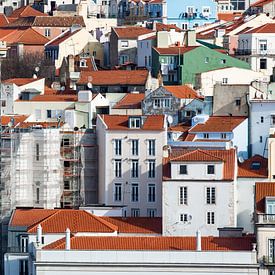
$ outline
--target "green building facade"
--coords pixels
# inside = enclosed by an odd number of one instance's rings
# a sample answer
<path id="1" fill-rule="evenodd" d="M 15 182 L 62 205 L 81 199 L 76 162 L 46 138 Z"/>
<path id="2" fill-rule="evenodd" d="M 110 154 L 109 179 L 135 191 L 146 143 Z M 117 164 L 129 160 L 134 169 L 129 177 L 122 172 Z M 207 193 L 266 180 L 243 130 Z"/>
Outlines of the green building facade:
<path id="1" fill-rule="evenodd" d="M 155 78 L 161 70 L 166 72 L 162 73 L 164 85 L 174 85 L 191 84 L 195 85 L 196 74 L 208 71 L 213 70 L 229 67 L 235 67 L 247 69 L 250 69 L 250 65 L 245 62 L 225 54 L 219 52 L 219 51 L 208 48 L 207 47 L 199 46 L 186 51 L 181 54 L 160 54 L 157 49 L 153 48 L 152 53 L 152 74 Z"/>

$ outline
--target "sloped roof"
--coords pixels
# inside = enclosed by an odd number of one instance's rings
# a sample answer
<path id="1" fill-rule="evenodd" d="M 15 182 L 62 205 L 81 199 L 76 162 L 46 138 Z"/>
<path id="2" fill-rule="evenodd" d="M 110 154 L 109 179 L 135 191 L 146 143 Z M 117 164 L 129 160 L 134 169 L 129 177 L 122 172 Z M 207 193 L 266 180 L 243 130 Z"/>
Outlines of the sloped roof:
<path id="1" fill-rule="evenodd" d="M 79 29 L 72 32 L 71 30 L 69 30 L 67 31 L 60 36 L 56 38 L 55 38 L 49 42 L 46 46 L 57 46 L 63 42 L 70 38 L 81 30 L 82 29 Z"/>
<path id="2" fill-rule="evenodd" d="M 204 123 L 200 123 L 191 128 L 189 132 L 191 133 L 206 132 L 204 133 L 217 132 L 231 132 L 244 121 L 248 118 L 247 117 L 241 116 L 212 116 Z"/>
<path id="3" fill-rule="evenodd" d="M 196 251 L 196 237 L 79 237 L 73 236 L 71 239 L 71 249 L 74 250 L 139 250 L 164 251 L 183 250 Z M 255 237 L 244 237 L 234 238 L 230 237 L 226 238 L 216 237 L 202 237 L 201 245 L 203 251 L 252 251 L 252 243 L 255 242 Z M 46 250 L 65 250 L 65 238 L 61 239 L 42 248 Z"/>
<path id="4" fill-rule="evenodd" d="M 275 182 L 256 182 L 255 187 L 255 197 L 256 209 L 258 212 L 265 213 L 265 198 L 268 197 L 275 197 Z"/>
<path id="5" fill-rule="evenodd" d="M 90 82 L 94 85 L 103 85 L 105 86 L 110 85 L 108 86 L 117 85 L 138 85 L 136 86 L 142 85 L 142 86 L 146 84 L 149 74 L 150 73 L 146 70 L 106 70 L 102 71 L 94 71 L 90 72 L 86 71 L 81 71 L 80 76 L 80 78 L 77 83 L 81 85 L 86 84 Z"/>
<path id="6" fill-rule="evenodd" d="M 29 5 L 27 6 L 23 6 L 13 11 L 9 18 L 18 18 L 22 17 L 41 16 L 48 16 L 48 15 L 41 12 L 33 8 Z"/>
<path id="7" fill-rule="evenodd" d="M 14 119 L 14 125 L 15 127 L 18 123 L 20 124 L 24 122 L 29 116 L 25 115 L 4 115 L 2 116 L 1 117 L 1 124 L 4 126 L 6 126 L 10 123 L 11 119 Z"/>
<path id="8" fill-rule="evenodd" d="M 143 94 L 145 93 L 128 93 L 130 94 L 126 94 L 113 108 L 114 109 L 141 109 L 141 103 L 143 100 L 145 95 Z"/>
<path id="9" fill-rule="evenodd" d="M 135 129 L 137 128 L 129 128 L 128 124 L 129 122 L 129 118 L 134 116 L 124 115 L 100 115 L 107 126 L 107 130 L 125 130 L 127 131 L 132 130 L 136 130 L 141 131 L 139 130 L 154 131 L 160 131 L 164 130 L 164 122 L 165 116 L 163 115 L 158 115 L 140 116 L 136 116 L 136 115 L 133 117 L 140 117 L 144 119 L 144 122 L 141 128 Z"/>
<path id="10" fill-rule="evenodd" d="M 273 0 L 260 0 L 258 1 L 254 2 L 256 3 L 251 4 L 251 7 L 262 7 L 267 4 L 271 3 Z"/>
<path id="11" fill-rule="evenodd" d="M 218 20 L 228 21 L 232 21 L 237 17 L 241 16 L 243 14 L 239 12 L 225 12 L 223 13 L 219 13 L 217 14 Z"/>
<path id="12" fill-rule="evenodd" d="M 156 29 L 157 33 L 159 31 L 166 31 L 175 30 L 177 32 L 183 32 L 183 30 L 175 25 L 174 24 L 170 24 L 156 23 Z"/>
<path id="13" fill-rule="evenodd" d="M 57 92 L 53 94 L 45 94 L 34 96 L 31 100 L 27 100 L 29 103 L 29 101 L 33 101 L 52 102 L 59 102 L 57 101 L 64 102 L 74 102 L 78 101 L 78 98 L 77 94 L 71 94 L 57 93 Z M 21 99 L 20 101 L 22 101 Z"/>
<path id="14" fill-rule="evenodd" d="M 256 155 L 246 160 L 242 163 L 239 163 L 238 166 L 238 177 L 241 178 L 268 178 L 268 159 L 265 158 L 259 155 Z M 256 170 L 255 169 L 254 170 L 252 164 L 254 163 L 258 163 L 260 164 L 260 168 Z"/>
<path id="15" fill-rule="evenodd" d="M 37 78 L 11 78 L 13 79 L 8 79 L 3 81 L 3 83 L 8 84 L 14 84 L 18 86 L 22 86 L 39 80 L 41 79 Z"/>
<path id="16" fill-rule="evenodd" d="M 9 25 L 9 21 L 5 15 L 6 14 L 0 14 L 0 27 L 3 27 L 7 25 L 8 23 Z"/>
<path id="17" fill-rule="evenodd" d="M 197 48 L 198 48 L 198 46 L 194 46 L 182 47 L 172 46 L 174 47 L 165 48 L 161 48 L 153 47 L 154 50 L 161 55 L 175 55 L 184 54 L 188 52 Z"/>
<path id="18" fill-rule="evenodd" d="M 170 162 L 176 162 L 174 161 L 185 162 L 200 162 L 204 163 L 213 162 L 223 162 L 223 180 L 234 180 L 235 170 L 236 153 L 235 149 L 223 150 L 200 150 L 202 149 L 189 150 L 181 148 L 173 147 L 169 157 L 163 159 L 163 180 L 171 180 L 171 166 Z"/>
<path id="19" fill-rule="evenodd" d="M 139 36 L 147 34 L 154 33 L 153 31 L 143 27 L 131 26 L 124 26 L 120 27 L 113 27 L 114 32 L 115 32 L 119 39 L 137 39 Z"/>
<path id="20" fill-rule="evenodd" d="M 262 33 L 275 33 L 275 23 L 268 23 L 266 24 L 261 26 L 253 29 L 251 29 L 245 32 L 245 34 Z"/>
<path id="21" fill-rule="evenodd" d="M 165 89 L 171 93 L 176 97 L 181 99 L 196 98 L 203 98 L 202 96 L 198 95 L 198 93 L 193 89 L 187 85 L 178 85 L 176 86 L 164 86 Z"/>

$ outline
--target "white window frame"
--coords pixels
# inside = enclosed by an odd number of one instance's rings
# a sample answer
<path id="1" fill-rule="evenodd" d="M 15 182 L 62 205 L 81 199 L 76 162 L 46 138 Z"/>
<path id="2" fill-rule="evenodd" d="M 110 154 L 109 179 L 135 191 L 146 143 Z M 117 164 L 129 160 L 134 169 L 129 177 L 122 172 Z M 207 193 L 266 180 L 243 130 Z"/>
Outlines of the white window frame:
<path id="1" fill-rule="evenodd" d="M 113 143 L 114 145 L 114 155 L 117 156 L 121 156 L 122 154 L 122 140 L 120 139 L 114 139 Z"/>
<path id="2" fill-rule="evenodd" d="M 208 174 L 206 175 L 215 175 L 216 173 L 216 166 L 213 164 L 208 164 L 206 168 L 207 169 L 206 173 Z M 209 173 L 209 170 L 208 169 L 210 166 L 214 168 L 214 173 Z"/>
<path id="3" fill-rule="evenodd" d="M 114 162 L 114 177 L 117 178 L 121 178 L 122 176 L 122 160 L 120 159 L 115 159 Z"/>
<path id="4" fill-rule="evenodd" d="M 157 209 L 155 208 L 148 208 L 147 211 L 147 217 L 152 218 L 156 217 L 157 215 Z"/>
<path id="5" fill-rule="evenodd" d="M 216 204 L 216 187 L 210 186 L 209 188 L 209 186 L 205 188 L 206 203 L 207 205 Z"/>
<path id="6" fill-rule="evenodd" d="M 140 215 L 140 209 L 138 208 L 131 208 L 131 216 L 134 217 L 139 217 Z"/>
<path id="7" fill-rule="evenodd" d="M 178 200 L 179 198 L 179 205 L 188 205 L 188 187 L 186 186 L 180 186 L 179 189 Z"/>
<path id="8" fill-rule="evenodd" d="M 156 178 L 156 160 L 148 160 L 148 178 Z"/>
<path id="9" fill-rule="evenodd" d="M 113 198 L 114 202 L 121 202 L 122 200 L 122 183 L 114 183 L 114 185 Z"/>
<path id="10" fill-rule="evenodd" d="M 149 183 L 148 186 L 148 201 L 149 203 L 153 203 L 156 202 L 156 184 Z"/>
<path id="11" fill-rule="evenodd" d="M 139 154 L 139 140 L 137 139 L 132 139 L 131 142 L 131 155 L 134 156 L 138 156 Z"/>
<path id="12" fill-rule="evenodd" d="M 129 47 L 129 41 L 127 40 L 121 40 L 121 46 L 122 48 L 126 48 Z"/>
<path id="13" fill-rule="evenodd" d="M 208 211 L 206 214 L 206 224 L 209 225 L 215 225 L 216 223 L 216 219 L 215 212 L 213 211 Z"/>
<path id="14" fill-rule="evenodd" d="M 132 160 L 131 161 L 131 178 L 138 178 L 139 176 L 139 160 L 135 159 L 134 159 Z"/>
<path id="15" fill-rule="evenodd" d="M 131 202 L 139 202 L 139 184 L 137 183 L 132 183 L 131 188 Z"/>
<path id="16" fill-rule="evenodd" d="M 156 154 L 156 140 L 154 139 L 149 139 L 148 138 L 147 143 L 148 156 L 155 156 Z"/>

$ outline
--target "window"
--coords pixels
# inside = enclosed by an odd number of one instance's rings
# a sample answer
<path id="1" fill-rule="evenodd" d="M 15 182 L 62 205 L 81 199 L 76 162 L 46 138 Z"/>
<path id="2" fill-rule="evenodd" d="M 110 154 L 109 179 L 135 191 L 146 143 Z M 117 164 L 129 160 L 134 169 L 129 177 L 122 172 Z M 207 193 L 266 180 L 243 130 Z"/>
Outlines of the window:
<path id="1" fill-rule="evenodd" d="M 182 175 L 187 175 L 187 165 L 180 165 L 180 169 L 179 174 Z"/>
<path id="2" fill-rule="evenodd" d="M 135 140 L 137 139 L 131 141 L 131 151 L 132 155 L 137 156 L 139 153 L 139 140 Z"/>
<path id="3" fill-rule="evenodd" d="M 87 63 L 85 59 L 82 59 L 80 62 L 80 67 L 82 68 L 83 67 L 87 67 Z"/>
<path id="4" fill-rule="evenodd" d="M 65 168 L 69 168 L 70 166 L 70 162 L 68 161 L 64 161 L 64 166 Z"/>
<path id="5" fill-rule="evenodd" d="M 259 142 L 262 143 L 263 141 L 263 137 L 261 136 L 259 136 Z"/>
<path id="6" fill-rule="evenodd" d="M 207 212 L 207 224 L 210 225 L 214 225 L 215 223 L 215 212 Z"/>
<path id="7" fill-rule="evenodd" d="M 163 102 L 163 107 L 166 108 L 170 108 L 171 104 L 171 100 L 169 99 L 164 99 Z"/>
<path id="8" fill-rule="evenodd" d="M 205 63 L 209 63 L 209 57 L 205 57 L 204 61 Z"/>
<path id="9" fill-rule="evenodd" d="M 70 190 L 70 181 L 64 181 L 63 186 L 64 184 L 64 190 Z"/>
<path id="10" fill-rule="evenodd" d="M 45 35 L 46 37 L 50 37 L 51 35 L 51 29 L 47 28 L 45 30 Z"/>
<path id="11" fill-rule="evenodd" d="M 156 144 L 155 140 L 151 139 L 149 140 L 148 141 L 148 155 L 151 156 L 155 156 L 155 144 Z"/>
<path id="12" fill-rule="evenodd" d="M 207 15 L 205 16 L 209 15 L 210 11 L 210 7 L 208 6 L 206 6 L 202 8 L 202 11 L 203 15 Z"/>
<path id="13" fill-rule="evenodd" d="M 251 167 L 250 166 L 251 170 L 259 170 L 261 167 L 261 163 L 259 162 L 252 162 Z"/>
<path id="14" fill-rule="evenodd" d="M 188 24 L 187 23 L 183 23 L 182 25 L 182 29 L 185 30 L 189 29 L 188 28 Z"/>
<path id="15" fill-rule="evenodd" d="M 268 259 L 269 263 L 275 263 L 275 239 L 269 239 L 268 242 L 269 250 L 268 255 Z"/>
<path id="16" fill-rule="evenodd" d="M 223 78 L 222 80 L 222 84 L 228 84 L 228 78 Z"/>
<path id="17" fill-rule="evenodd" d="M 221 139 L 226 139 L 227 138 L 227 134 L 225 133 L 221 133 Z"/>
<path id="18" fill-rule="evenodd" d="M 2 104 L 1 105 L 2 107 L 6 107 L 6 100 L 2 100 Z"/>
<path id="19" fill-rule="evenodd" d="M 154 108 L 160 108 L 161 106 L 161 100 L 159 99 L 154 99 Z"/>
<path id="20" fill-rule="evenodd" d="M 215 165 L 207 165 L 207 173 L 208 175 L 212 175 L 215 174 Z"/>
<path id="21" fill-rule="evenodd" d="M 122 199 L 122 184 L 120 183 L 115 183 L 114 188 L 114 199 L 115 203 L 117 201 L 121 201 Z"/>
<path id="22" fill-rule="evenodd" d="M 187 190 L 188 190 L 186 186 L 182 187 L 183 186 L 179 187 L 179 204 L 182 205 L 187 205 L 188 201 L 188 197 Z"/>
<path id="23" fill-rule="evenodd" d="M 206 204 L 215 204 L 216 202 L 216 188 L 214 187 L 206 187 Z"/>
<path id="24" fill-rule="evenodd" d="M 38 187 L 36 187 L 36 203 L 38 204 L 40 201 L 40 188 Z"/>
<path id="25" fill-rule="evenodd" d="M 202 109 L 197 109 L 197 114 L 199 114 L 197 115 L 202 114 Z"/>
<path id="26" fill-rule="evenodd" d="M 272 126 L 275 125 L 275 115 L 271 115 L 271 124 Z"/>
<path id="27" fill-rule="evenodd" d="M 140 209 L 136 208 L 132 208 L 131 211 L 131 216 L 134 217 L 139 217 L 140 215 Z"/>
<path id="28" fill-rule="evenodd" d="M 191 111 L 186 111 L 186 117 L 191 117 Z"/>
<path id="29" fill-rule="evenodd" d="M 155 178 L 155 160 L 149 160 L 148 163 L 149 163 L 148 176 L 150 178 Z"/>
<path id="30" fill-rule="evenodd" d="M 95 50 L 92 52 L 92 56 L 95 57 L 96 57 L 97 53 Z"/>
<path id="31" fill-rule="evenodd" d="M 121 156 L 122 152 L 122 141 L 119 139 L 115 139 L 114 142 L 114 152 L 116 156 Z"/>
<path id="32" fill-rule="evenodd" d="M 155 202 L 156 200 L 156 188 L 155 184 L 149 184 L 148 187 L 148 202 Z"/>
<path id="33" fill-rule="evenodd" d="M 51 110 L 47 110 L 47 118 L 51 118 L 52 117 L 52 113 Z"/>
<path id="34" fill-rule="evenodd" d="M 36 145 L 36 161 L 39 161 L 40 153 L 39 146 L 38 142 Z"/>
<path id="35" fill-rule="evenodd" d="M 241 107 L 241 98 L 236 98 L 235 101 L 235 105 L 239 107 L 240 105 Z"/>
<path id="36" fill-rule="evenodd" d="M 221 64 L 226 64 L 226 59 L 221 59 Z"/>
<path id="37" fill-rule="evenodd" d="M 115 168 L 114 166 L 115 172 L 114 170 L 115 174 L 115 177 L 120 178 L 122 175 L 122 164 L 121 160 L 115 160 L 114 165 L 115 163 Z"/>
<path id="38" fill-rule="evenodd" d="M 147 217 L 153 218 L 156 217 L 157 213 L 157 209 L 147 209 Z"/>
<path id="39" fill-rule="evenodd" d="M 28 252 L 28 236 L 21 235 L 20 238 L 20 252 Z"/>
<path id="40" fill-rule="evenodd" d="M 180 222 L 188 222 L 188 214 L 180 214 Z"/>
<path id="41" fill-rule="evenodd" d="M 28 269 L 28 260 L 19 260 L 19 275 L 27 275 L 29 274 Z"/>
<path id="42" fill-rule="evenodd" d="M 261 123 L 264 123 L 264 118 L 265 117 L 261 116 Z"/>
<path id="43" fill-rule="evenodd" d="M 259 45 L 260 51 L 267 51 L 267 40 L 259 40 Z"/>
<path id="44" fill-rule="evenodd" d="M 138 160 L 132 160 L 131 165 L 131 177 L 134 178 L 138 178 L 139 174 L 138 171 L 139 173 L 138 168 Z"/>
<path id="45" fill-rule="evenodd" d="M 139 188 L 138 184 L 132 184 L 131 200 L 133 202 L 138 202 L 139 200 Z"/>
<path id="46" fill-rule="evenodd" d="M 129 56 L 127 55 L 120 55 L 119 59 L 120 63 L 119 61 L 120 64 L 124 64 L 129 61 Z"/>
<path id="47" fill-rule="evenodd" d="M 267 69 L 267 59 L 260 59 L 260 69 Z"/>
<path id="48" fill-rule="evenodd" d="M 147 57 L 146 55 L 144 59 L 146 60 L 144 60 L 145 62 L 145 67 L 147 67 Z"/>
<path id="49" fill-rule="evenodd" d="M 204 133 L 203 136 L 204 139 L 208 139 L 209 137 L 209 133 Z"/>
<path id="50" fill-rule="evenodd" d="M 121 47 L 128 47 L 129 46 L 129 42 L 126 40 L 122 40 L 121 43 Z"/>
<path id="51" fill-rule="evenodd" d="M 141 126 L 141 118 L 137 118 L 133 117 L 129 119 L 130 124 L 129 127 L 132 128 L 140 128 Z"/>

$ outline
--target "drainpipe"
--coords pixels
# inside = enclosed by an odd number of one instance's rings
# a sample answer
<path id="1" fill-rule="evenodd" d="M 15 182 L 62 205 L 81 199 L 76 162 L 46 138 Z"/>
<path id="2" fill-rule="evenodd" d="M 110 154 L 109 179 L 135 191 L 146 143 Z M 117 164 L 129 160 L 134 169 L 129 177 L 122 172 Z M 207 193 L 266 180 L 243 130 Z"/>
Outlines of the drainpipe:
<path id="1" fill-rule="evenodd" d="M 66 237 L 65 248 L 66 250 L 70 250 L 70 229 L 68 228 L 67 227 L 65 235 Z"/>
<path id="2" fill-rule="evenodd" d="M 37 246 L 39 247 L 41 245 L 42 241 L 42 227 L 40 223 L 37 228 Z"/>

